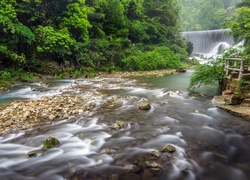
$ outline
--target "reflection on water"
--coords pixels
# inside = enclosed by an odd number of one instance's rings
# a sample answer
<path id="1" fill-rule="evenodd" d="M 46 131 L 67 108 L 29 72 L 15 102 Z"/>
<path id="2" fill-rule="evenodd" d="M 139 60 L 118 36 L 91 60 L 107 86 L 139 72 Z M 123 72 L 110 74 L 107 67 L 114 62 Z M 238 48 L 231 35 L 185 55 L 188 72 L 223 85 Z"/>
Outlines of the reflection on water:
<path id="1" fill-rule="evenodd" d="M 30 87 L 29 94 L 36 94 L 35 98 L 54 93 L 67 93 L 82 94 L 93 91 L 103 94 L 102 99 L 96 99 L 98 105 L 92 113 L 86 114 L 79 114 L 73 123 L 70 119 L 62 119 L 40 129 L 35 129 L 21 133 L 7 135 L 0 138 L 0 179 L 10 180 L 15 179 L 42 179 L 141 179 L 225 179 L 230 180 L 241 179 L 250 179 L 250 145 L 249 124 L 241 118 L 232 115 L 213 106 L 211 99 L 192 97 L 186 89 L 190 73 L 140 79 L 138 83 L 130 79 L 89 79 L 61 82 L 57 84 L 52 84 L 46 87 L 46 91 L 40 90 L 32 91 L 33 84 L 25 85 L 26 89 Z M 49 136 L 54 136 L 60 140 L 61 145 L 44 153 L 32 158 L 27 158 L 27 153 L 32 150 L 42 149 L 43 140 Z M 115 97 L 122 102 L 122 106 L 104 108 L 104 103 Z M 152 107 L 149 111 L 138 110 L 138 101 L 148 100 Z M 11 89 L 9 93 L 2 95 L 6 97 L 11 96 L 17 98 L 26 97 L 26 93 L 20 93 L 18 89 Z M 163 153 L 162 148 L 167 145 L 172 145 L 175 149 L 175 153 Z M 112 128 L 114 123 L 120 121 L 125 125 L 118 129 Z M 208 91 L 211 95 L 216 92 L 216 87 L 212 87 Z M 74 84 L 85 86 L 75 91 Z M 68 86 L 72 83 L 73 87 L 62 91 L 62 87 Z"/>
<path id="2" fill-rule="evenodd" d="M 189 72 L 176 74 L 177 75 L 172 75 L 168 74 L 164 76 L 158 77 L 146 77 L 139 78 L 139 80 L 152 86 L 152 87 L 163 88 L 167 90 L 178 91 L 189 91 L 187 90 L 189 83 L 190 77 L 192 74 L 192 72 L 190 70 Z M 199 88 L 194 90 L 196 91 L 194 92 L 206 94 L 207 95 L 212 96 L 218 93 L 218 85 L 216 84 L 211 84 L 205 86 L 203 85 Z"/>

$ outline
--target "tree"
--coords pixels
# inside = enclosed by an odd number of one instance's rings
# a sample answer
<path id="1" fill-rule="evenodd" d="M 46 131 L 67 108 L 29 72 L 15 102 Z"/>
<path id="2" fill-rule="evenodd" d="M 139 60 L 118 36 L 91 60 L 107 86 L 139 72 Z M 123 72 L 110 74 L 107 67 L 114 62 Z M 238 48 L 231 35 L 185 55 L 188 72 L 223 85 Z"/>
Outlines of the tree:
<path id="1" fill-rule="evenodd" d="M 230 48 L 225 51 L 222 56 L 215 59 L 210 59 L 207 63 L 198 65 L 195 67 L 194 72 L 191 76 L 189 85 L 189 89 L 194 90 L 195 88 L 199 88 L 202 85 L 206 85 L 217 82 L 221 93 L 223 89 L 223 82 L 226 74 L 225 73 L 225 66 L 226 58 L 230 56 L 244 56 L 245 54 L 246 53 L 242 52 L 242 49 L 232 48 Z"/>
<path id="2" fill-rule="evenodd" d="M 58 30 L 57 30 L 50 26 L 38 26 L 35 31 L 37 39 L 37 52 L 42 54 L 44 53 L 48 54 L 53 55 L 58 58 L 63 58 L 67 55 L 69 55 L 72 53 L 71 50 L 72 46 L 75 44 L 75 40 L 70 37 L 70 33 L 69 32 L 66 28 Z"/>
<path id="3" fill-rule="evenodd" d="M 194 30 L 205 30 L 218 29 L 222 28 L 223 23 L 225 20 L 231 13 L 230 9 L 232 9 L 239 0 L 209 0 L 211 1 L 203 0 L 182 0 L 180 1 L 181 7 L 181 12 L 182 26 L 183 30 L 187 31 Z"/>
<path id="4" fill-rule="evenodd" d="M 232 33 L 236 41 L 240 41 L 244 40 L 244 45 L 246 48 L 246 52 L 250 53 L 250 8 L 245 6 L 243 6 L 237 9 L 237 15 L 236 19 L 231 25 Z"/>
<path id="5" fill-rule="evenodd" d="M 250 0 L 242 0 L 241 2 L 237 4 L 238 9 L 240 7 L 249 7 L 250 9 Z"/>
<path id="6" fill-rule="evenodd" d="M 62 18 L 62 22 L 60 23 L 60 27 L 63 28 L 67 27 L 66 28 L 70 31 L 72 36 L 76 39 L 80 41 L 86 41 L 89 39 L 88 30 L 91 26 L 91 25 L 88 20 L 88 14 L 91 12 L 85 4 L 85 1 L 83 0 L 77 0 L 76 2 L 68 4 L 67 7 L 67 9 L 64 13 L 65 15 L 66 16 Z"/>
<path id="7" fill-rule="evenodd" d="M 8 2 L 4 1 L 0 1 L 0 29 L 1 27 L 0 34 L 1 38 L 0 43 L 0 56 L 1 54 L 0 62 L 5 66 L 20 65 L 26 62 L 25 51 L 27 46 L 33 43 L 35 39 L 35 35 L 34 34 L 30 29 L 30 28 L 26 26 L 19 21 L 17 17 L 17 13 L 15 8 L 17 4 L 15 0 L 9 0 Z"/>
<path id="8" fill-rule="evenodd" d="M 197 65 L 194 72 L 191 76 L 189 85 L 189 89 L 192 89 L 199 88 L 202 84 L 205 85 L 213 83 L 217 81 L 220 89 L 222 92 L 223 80 L 225 75 L 224 68 L 224 60 L 220 58 L 219 58 L 215 60 L 210 60 L 208 63 Z"/>

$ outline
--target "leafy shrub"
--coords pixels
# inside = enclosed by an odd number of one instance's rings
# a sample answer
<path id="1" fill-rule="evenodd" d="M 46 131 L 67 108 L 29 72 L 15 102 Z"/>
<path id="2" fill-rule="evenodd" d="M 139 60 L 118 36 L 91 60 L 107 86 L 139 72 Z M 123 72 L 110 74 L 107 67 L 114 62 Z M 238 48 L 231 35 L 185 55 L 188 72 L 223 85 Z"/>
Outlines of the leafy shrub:
<path id="1" fill-rule="evenodd" d="M 0 79 L 10 79 L 12 75 L 10 72 L 6 71 L 0 71 Z"/>
<path id="2" fill-rule="evenodd" d="M 61 73 L 60 72 L 57 76 L 58 79 L 63 79 L 63 74 Z"/>
<path id="3" fill-rule="evenodd" d="M 167 47 L 163 46 L 159 46 L 161 47 L 156 47 L 153 51 L 149 51 L 143 52 L 139 50 L 134 50 L 134 53 L 123 59 L 121 60 L 124 64 L 124 69 L 129 70 L 153 70 L 167 68 L 172 68 L 170 69 L 176 68 L 180 66 L 180 59 L 178 55 L 177 55 Z"/>
<path id="4" fill-rule="evenodd" d="M 232 47 L 224 51 L 221 57 L 216 58 L 218 59 L 213 59 L 213 58 L 207 62 L 208 63 L 198 65 L 195 67 L 195 71 L 190 78 L 189 89 L 193 89 L 198 88 L 203 84 L 205 85 L 213 83 L 217 81 L 220 89 L 222 92 L 223 86 L 223 81 L 225 77 L 225 65 L 226 59 L 227 57 L 238 56 L 244 56 L 245 54 L 245 52 L 240 48 L 236 48 Z"/>
<path id="5" fill-rule="evenodd" d="M 181 61 L 187 60 L 188 56 L 188 54 L 186 50 L 175 44 L 171 46 L 171 50 L 175 52 L 180 58 Z"/>

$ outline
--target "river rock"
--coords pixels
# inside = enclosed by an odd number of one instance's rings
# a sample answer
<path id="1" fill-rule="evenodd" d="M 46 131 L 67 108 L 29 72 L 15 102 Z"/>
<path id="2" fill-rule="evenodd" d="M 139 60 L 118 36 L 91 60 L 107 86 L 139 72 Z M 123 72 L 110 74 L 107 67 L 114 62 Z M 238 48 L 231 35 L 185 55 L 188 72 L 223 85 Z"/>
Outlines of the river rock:
<path id="1" fill-rule="evenodd" d="M 141 168 L 135 165 L 126 165 L 126 167 L 125 165 L 123 169 L 127 172 L 125 173 L 135 173 L 140 171 L 141 169 Z"/>
<path id="2" fill-rule="evenodd" d="M 52 121 L 57 117 L 53 114 L 51 114 L 49 117 L 50 120 Z"/>
<path id="3" fill-rule="evenodd" d="M 112 125 L 112 128 L 116 130 L 118 130 L 124 128 L 125 125 L 124 122 L 118 121 Z"/>
<path id="4" fill-rule="evenodd" d="M 183 73 L 187 71 L 188 70 L 183 68 L 180 68 L 176 69 L 176 72 L 182 72 Z"/>
<path id="5" fill-rule="evenodd" d="M 185 166 L 181 168 L 181 172 L 184 173 L 188 173 L 189 169 L 189 168 Z"/>
<path id="6" fill-rule="evenodd" d="M 34 150 L 29 152 L 26 154 L 30 157 L 36 157 L 38 155 L 43 153 L 43 150 Z"/>
<path id="7" fill-rule="evenodd" d="M 161 167 L 158 163 L 154 162 L 152 162 L 146 161 L 145 163 L 148 168 L 161 168 Z"/>
<path id="8" fill-rule="evenodd" d="M 138 103 L 139 109 L 144 110 L 150 110 L 151 109 L 151 105 L 147 102 L 140 102 L 139 105 Z"/>
<path id="9" fill-rule="evenodd" d="M 45 139 L 43 149 L 47 150 L 57 146 L 61 144 L 60 143 L 58 139 L 54 137 L 50 136 L 49 137 Z"/>
<path id="10" fill-rule="evenodd" d="M 149 168 L 151 171 L 152 172 L 156 175 L 160 175 L 162 171 L 162 166 L 159 164 L 155 162 L 146 161 L 145 163 L 148 169 Z"/>
<path id="11" fill-rule="evenodd" d="M 103 154 L 107 154 L 111 151 L 110 150 L 109 148 L 106 148 L 102 149 L 100 153 Z"/>
<path id="12" fill-rule="evenodd" d="M 180 138 L 183 138 L 183 134 L 181 132 L 177 132 L 176 135 L 177 136 Z"/>
<path id="13" fill-rule="evenodd" d="M 160 157 L 160 153 L 156 151 L 152 150 L 154 151 L 150 151 L 150 154 L 155 157 Z"/>
<path id="14" fill-rule="evenodd" d="M 232 95 L 233 93 L 233 91 L 231 90 L 224 90 L 222 93 L 222 95 Z"/>
<path id="15" fill-rule="evenodd" d="M 168 144 L 170 145 L 167 145 L 162 148 L 162 152 L 167 152 L 172 153 L 176 151 L 176 148 L 172 145 Z"/>

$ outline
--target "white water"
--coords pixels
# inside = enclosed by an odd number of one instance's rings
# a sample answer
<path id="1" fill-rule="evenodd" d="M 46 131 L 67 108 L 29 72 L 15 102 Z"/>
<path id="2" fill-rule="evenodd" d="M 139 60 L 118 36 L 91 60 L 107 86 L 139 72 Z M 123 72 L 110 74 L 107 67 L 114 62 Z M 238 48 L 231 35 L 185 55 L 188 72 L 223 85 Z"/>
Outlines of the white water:
<path id="1" fill-rule="evenodd" d="M 211 99 L 191 97 L 185 89 L 183 81 L 186 80 L 187 73 L 182 76 L 169 76 L 149 78 L 143 80 L 142 84 L 136 84 L 134 80 L 116 79 L 99 79 L 77 80 L 76 84 L 83 84 L 84 88 L 80 89 L 68 88 L 68 93 L 73 92 L 78 95 L 98 90 L 103 95 L 96 98 L 97 106 L 91 114 L 79 114 L 74 123 L 68 119 L 63 119 L 40 129 L 35 129 L 21 133 L 7 135 L 0 138 L 0 179 L 7 180 L 15 179 L 22 180 L 45 180 L 69 179 L 75 177 L 79 179 L 110 179 L 114 173 L 120 179 L 132 179 L 129 173 L 121 174 L 117 170 L 123 171 L 125 165 L 137 165 L 136 162 L 150 161 L 152 151 L 159 152 L 161 156 L 152 160 L 162 165 L 162 176 L 148 177 L 147 168 L 142 164 L 145 169 L 133 175 L 138 179 L 188 179 L 192 180 L 199 179 L 222 179 L 233 180 L 237 179 L 244 180 L 250 177 L 248 169 L 250 156 L 249 152 L 249 135 L 238 133 L 232 124 L 242 125 L 243 119 L 232 115 L 217 108 L 211 103 Z M 45 153 L 36 157 L 30 158 L 26 154 L 31 150 L 41 149 L 44 138 L 54 136 L 59 139 L 61 143 L 59 147 L 49 150 Z M 116 95 L 124 104 L 116 109 L 102 111 L 97 109 L 105 102 Z M 137 108 L 138 102 L 143 99 L 147 99 L 153 108 L 149 111 L 142 111 Z M 177 149 L 173 156 L 161 154 L 161 149 L 169 143 Z M 125 122 L 125 126 L 118 130 L 111 129 L 112 124 L 117 121 Z M 50 85 L 46 92 L 38 92 L 46 94 L 57 89 L 55 85 Z M 57 92 L 64 92 L 60 85 Z M 68 80 L 62 87 L 68 87 Z M 183 173 L 183 168 L 188 170 Z M 248 124 L 240 127 L 248 127 Z M 21 95 L 17 89 L 17 94 Z"/>
<path id="2" fill-rule="evenodd" d="M 201 58 L 207 58 L 214 57 L 219 54 L 224 50 L 234 45 L 234 40 L 232 35 L 231 34 L 229 29 L 220 29 L 218 30 L 195 31 L 192 31 L 182 32 L 182 36 L 186 38 L 188 40 L 193 43 L 193 49 L 192 56 L 197 56 Z"/>

